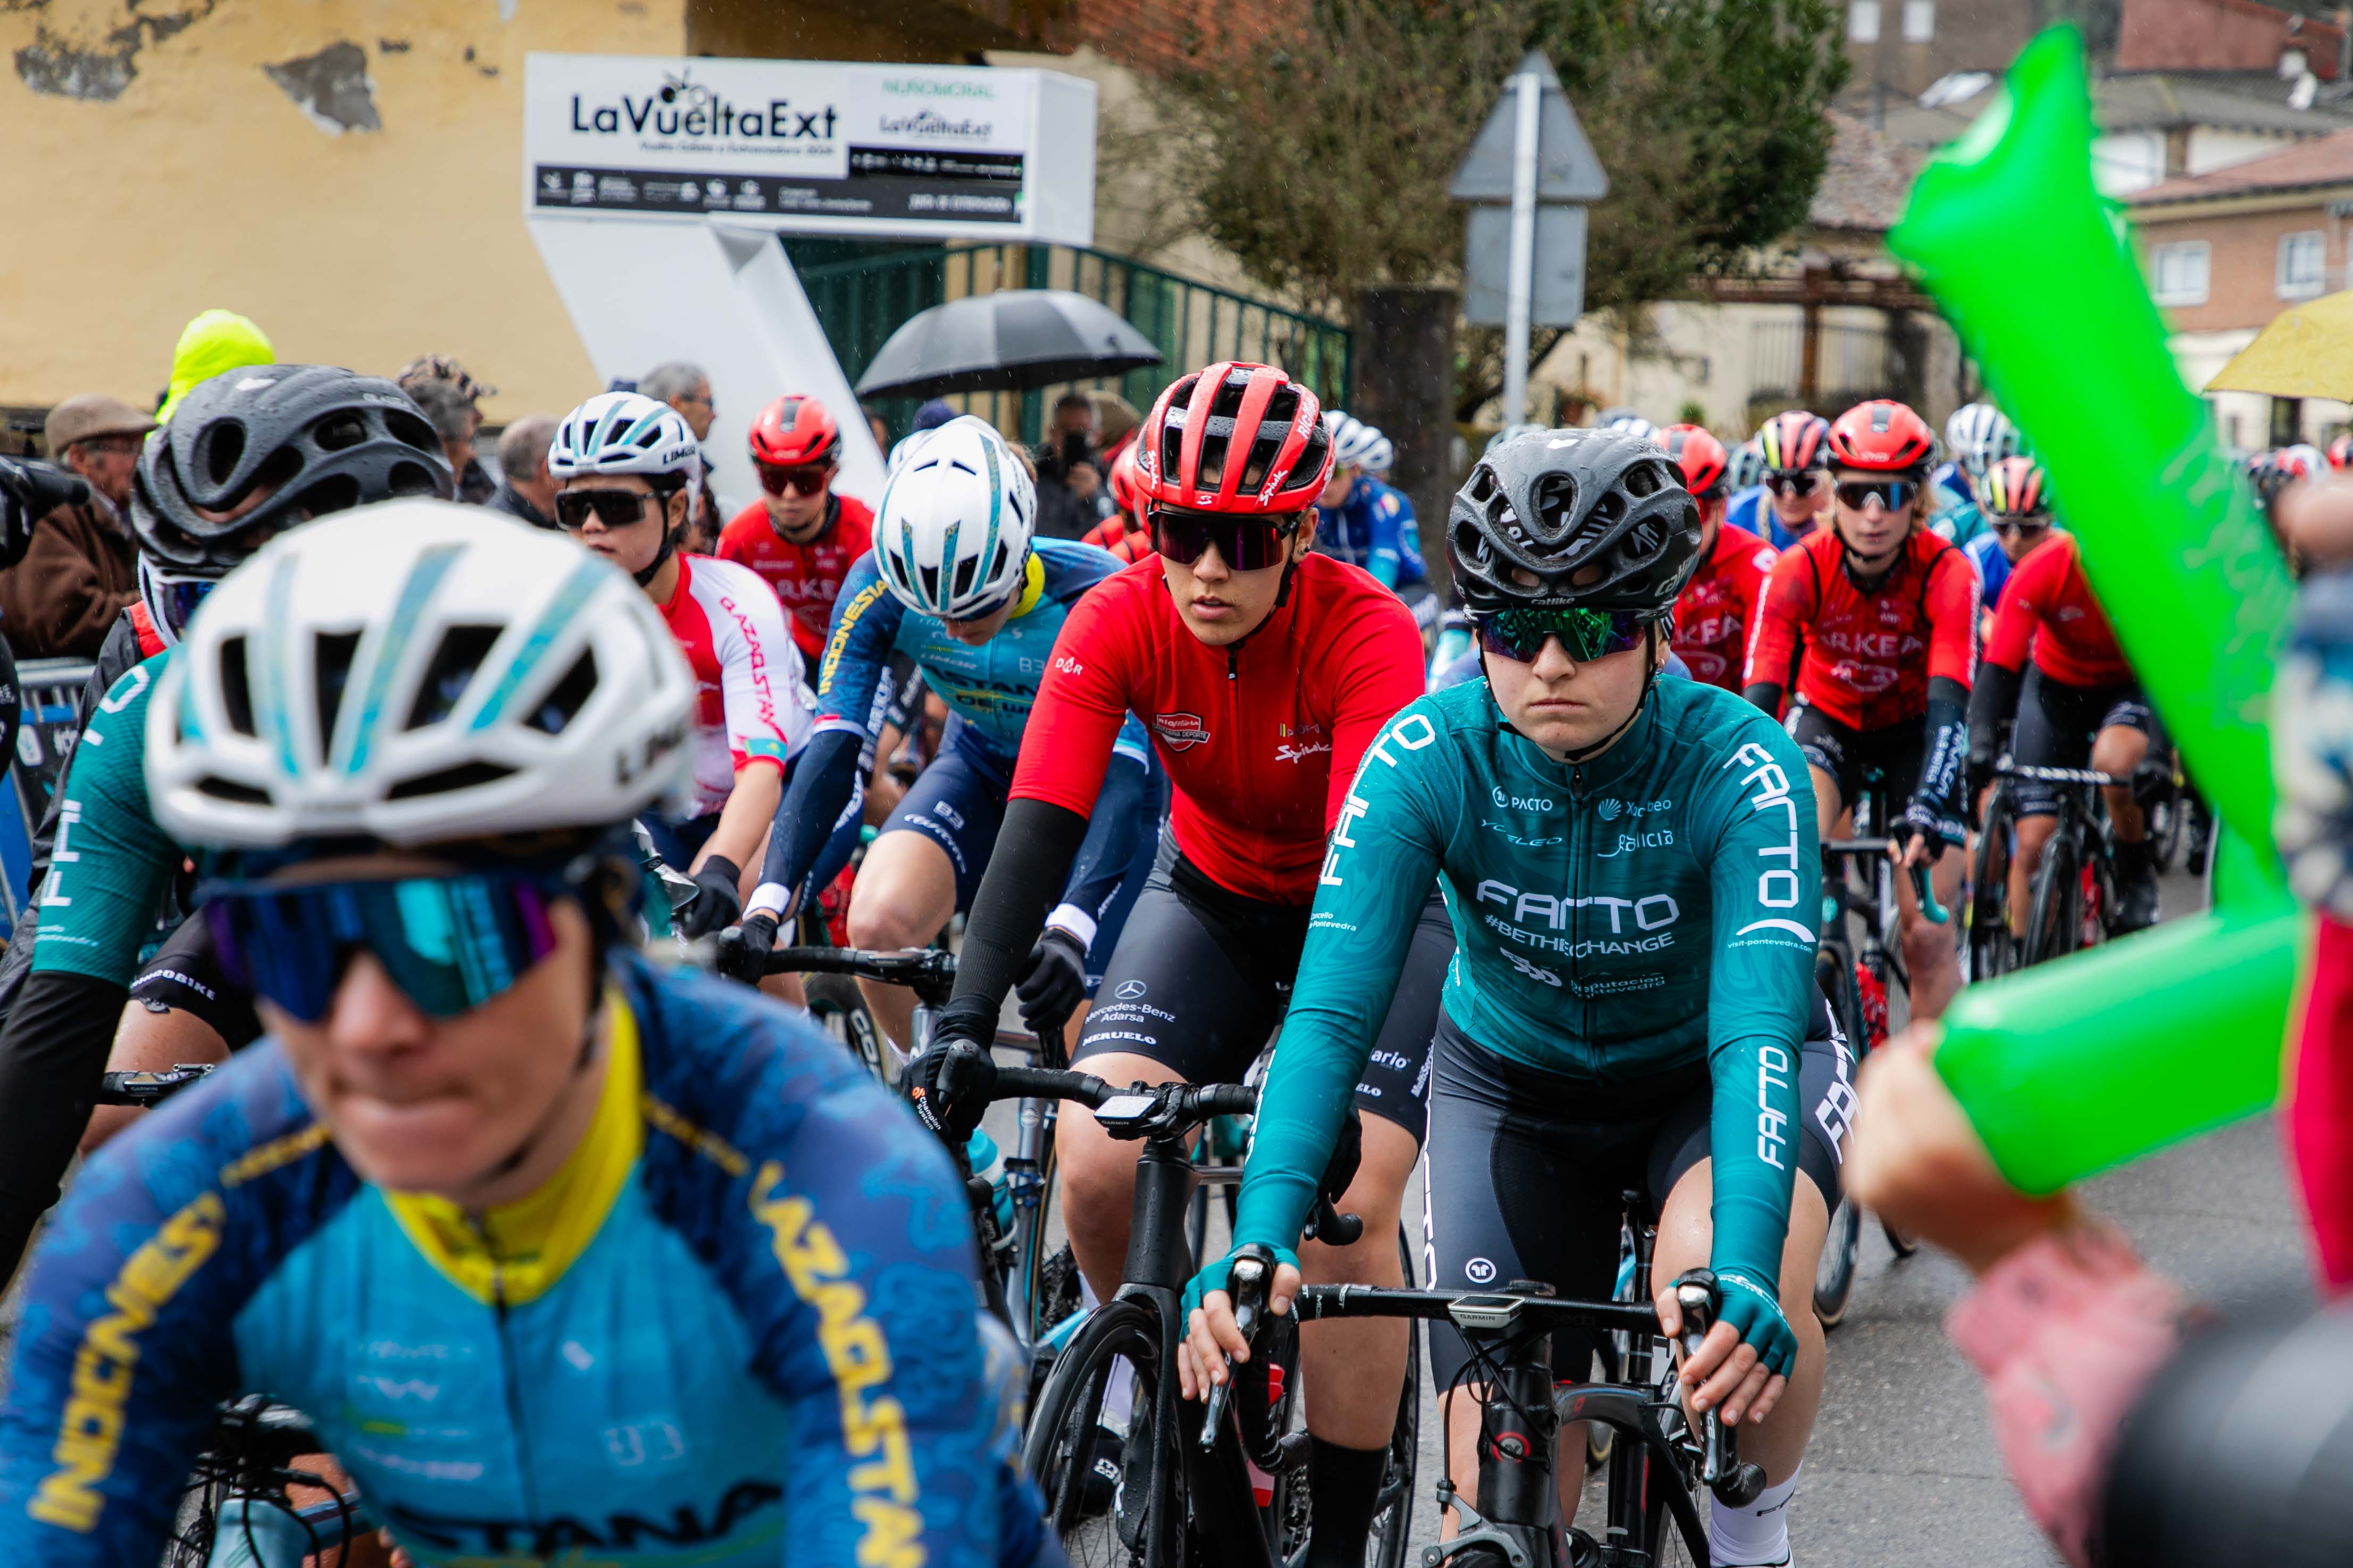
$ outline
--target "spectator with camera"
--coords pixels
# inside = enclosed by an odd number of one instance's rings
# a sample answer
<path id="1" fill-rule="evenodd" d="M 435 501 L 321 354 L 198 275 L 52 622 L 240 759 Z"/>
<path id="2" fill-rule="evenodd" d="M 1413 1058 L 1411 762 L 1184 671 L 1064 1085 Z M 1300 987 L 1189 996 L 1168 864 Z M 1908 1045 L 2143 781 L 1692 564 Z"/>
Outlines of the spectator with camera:
<path id="1" fill-rule="evenodd" d="M 1048 439 L 1037 450 L 1039 516 L 1035 532 L 1043 537 L 1077 540 L 1084 537 L 1110 513 L 1095 406 L 1086 395 L 1071 390 L 1055 400 Z"/>
<path id="2" fill-rule="evenodd" d="M 30 520 L 29 544 L 22 560 L 0 575 L 0 623 L 16 654 L 22 658 L 94 658 L 118 614 L 137 595 L 137 552 L 126 524 L 132 476 L 145 435 L 156 426 L 153 419 L 115 398 L 91 393 L 68 399 L 50 411 L 45 428 L 47 449 L 55 464 L 86 482 L 84 499 L 50 507 Z"/>

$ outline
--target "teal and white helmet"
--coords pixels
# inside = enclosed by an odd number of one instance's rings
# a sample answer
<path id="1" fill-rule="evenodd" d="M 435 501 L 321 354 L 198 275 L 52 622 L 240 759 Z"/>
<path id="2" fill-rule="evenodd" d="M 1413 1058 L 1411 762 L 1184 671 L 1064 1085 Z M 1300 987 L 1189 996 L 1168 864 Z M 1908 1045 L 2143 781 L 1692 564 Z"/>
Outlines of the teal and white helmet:
<path id="1" fill-rule="evenodd" d="M 966 620 L 987 615 L 1013 595 L 1024 581 L 1038 503 L 1029 470 L 994 427 L 979 416 L 965 415 L 925 433 L 892 471 L 871 536 L 880 570 L 887 587 L 910 609 L 942 619 Z"/>
<path id="2" fill-rule="evenodd" d="M 638 474 L 666 492 L 676 484 L 694 485 L 702 469 L 701 447 L 681 416 L 666 405 L 635 393 L 610 392 L 597 395 L 572 410 L 560 421 L 547 456 L 550 476 L 559 479 L 597 474 Z"/>
<path id="3" fill-rule="evenodd" d="M 696 681 L 657 608 L 624 573 L 567 539 L 480 509 L 429 500 L 397 500 L 334 515 L 280 535 L 220 582 L 193 617 L 149 707 L 144 766 L 155 820 L 178 843 L 259 849 L 314 839 L 361 837 L 403 847 L 617 824 L 668 803 L 690 777 Z"/>
<path id="4" fill-rule="evenodd" d="M 1978 402 L 1961 405 L 1947 420 L 1944 440 L 1950 457 L 1974 478 L 1982 475 L 2001 458 L 2022 454 L 2022 443 L 2017 428 L 1999 409 L 1989 403 Z"/>

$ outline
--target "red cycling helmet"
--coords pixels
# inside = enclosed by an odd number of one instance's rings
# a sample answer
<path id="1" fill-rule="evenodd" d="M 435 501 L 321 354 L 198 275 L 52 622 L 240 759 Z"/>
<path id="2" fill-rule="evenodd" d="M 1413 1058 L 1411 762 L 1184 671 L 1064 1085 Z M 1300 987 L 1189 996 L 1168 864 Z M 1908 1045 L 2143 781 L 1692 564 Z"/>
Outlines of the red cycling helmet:
<path id="1" fill-rule="evenodd" d="M 1723 495 L 1730 460 L 1729 454 L 1721 442 L 1702 426 L 1683 422 L 1668 426 L 1657 433 L 1659 441 L 1681 468 L 1685 489 L 1694 499 L 1710 499 Z"/>
<path id="2" fill-rule="evenodd" d="M 839 459 L 840 439 L 838 423 L 820 400 L 812 396 L 787 395 L 765 406 L 751 426 L 748 440 L 750 454 L 755 462 L 776 467 L 829 466 Z"/>
<path id="3" fill-rule="evenodd" d="M 2332 440 L 2326 450 L 2326 457 L 2331 469 L 2342 470 L 2353 466 L 2353 433 L 2340 435 Z"/>
<path id="4" fill-rule="evenodd" d="M 1895 400 L 1877 399 L 1860 404 L 1844 413 L 1831 426 L 1827 444 L 1832 463 L 1859 470 L 1891 473 L 1913 472 L 1927 467 L 1935 440 L 1934 433 L 1912 408 Z"/>
<path id="5" fill-rule="evenodd" d="M 1979 488 L 1979 500 L 1987 514 L 2004 517 L 2022 517 L 2047 513 L 2050 510 L 2045 470 L 2032 459 L 2019 455 L 2000 459 L 1988 469 Z"/>
<path id="6" fill-rule="evenodd" d="M 1145 513 L 1145 499 L 1140 488 L 1136 467 L 1137 442 L 1131 442 L 1112 458 L 1108 479 L 1109 490 L 1126 530 L 1138 531 L 1147 528 Z"/>
<path id="7" fill-rule="evenodd" d="M 1333 467 L 1333 450 L 1315 395 L 1278 366 L 1222 361 L 1179 379 L 1159 395 L 1134 444 L 1137 484 L 1143 501 L 1208 511 L 1261 515 L 1300 512 L 1314 504 Z"/>
<path id="8" fill-rule="evenodd" d="M 1823 467 L 1828 463 L 1829 422 L 1803 409 L 1790 409 L 1768 418 L 1754 437 L 1768 472 L 1798 472 Z"/>

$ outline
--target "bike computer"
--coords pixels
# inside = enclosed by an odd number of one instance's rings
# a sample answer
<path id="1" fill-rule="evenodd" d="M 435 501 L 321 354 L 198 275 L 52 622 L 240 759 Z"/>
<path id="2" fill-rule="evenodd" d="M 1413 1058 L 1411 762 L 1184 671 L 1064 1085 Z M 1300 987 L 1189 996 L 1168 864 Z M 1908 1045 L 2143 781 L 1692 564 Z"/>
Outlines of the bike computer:
<path id="1" fill-rule="evenodd" d="M 1102 1124 L 1135 1123 L 1147 1119 L 1156 1106 L 1156 1098 L 1153 1095 L 1130 1093 L 1115 1095 L 1106 1100 L 1094 1112 L 1096 1120 Z"/>

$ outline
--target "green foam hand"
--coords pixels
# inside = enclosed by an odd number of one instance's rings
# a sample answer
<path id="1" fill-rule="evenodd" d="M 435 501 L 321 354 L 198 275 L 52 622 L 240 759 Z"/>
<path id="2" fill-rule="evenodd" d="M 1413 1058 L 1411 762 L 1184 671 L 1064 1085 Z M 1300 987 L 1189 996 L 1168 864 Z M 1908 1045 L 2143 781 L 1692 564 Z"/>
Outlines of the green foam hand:
<path id="1" fill-rule="evenodd" d="M 2202 402 L 2183 384 L 2127 240 L 2091 180 L 2092 115 L 2081 40 L 2064 25 L 2045 30 L 2019 55 L 1990 108 L 1922 172 L 1889 246 L 1937 300 L 2006 411 L 2030 439 L 2120 642 L 2229 834 L 2215 912 L 1962 993 L 1947 1013 L 1936 1063 L 2010 1181 L 2037 1194 L 2267 1105 L 2276 1097 L 2282 1038 L 2302 934 L 2269 847 L 2274 791 L 2265 724 L 2266 699 L 2291 615 L 2291 587 L 2284 562 L 2214 437 Z"/>

